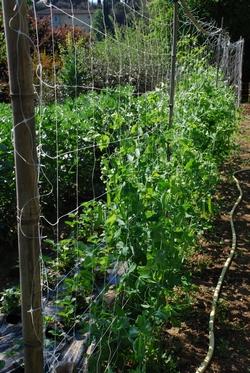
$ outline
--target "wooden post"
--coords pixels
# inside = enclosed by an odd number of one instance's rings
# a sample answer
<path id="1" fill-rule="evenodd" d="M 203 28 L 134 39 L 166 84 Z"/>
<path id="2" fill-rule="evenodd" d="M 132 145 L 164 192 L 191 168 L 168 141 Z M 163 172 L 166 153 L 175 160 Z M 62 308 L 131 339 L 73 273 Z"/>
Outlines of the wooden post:
<path id="1" fill-rule="evenodd" d="M 39 227 L 39 197 L 37 181 L 37 157 L 35 139 L 34 98 L 32 64 L 30 53 L 30 43 L 28 38 L 27 7 L 26 0 L 2 0 L 7 50 L 11 99 L 13 111 L 14 129 L 14 141 L 16 184 L 17 204 L 18 238 L 20 275 L 23 336 L 25 368 L 25 373 L 43 373 L 43 341 L 41 307 L 40 252 Z"/>
<path id="2" fill-rule="evenodd" d="M 176 71 L 177 51 L 178 29 L 178 9 L 179 7 L 178 0 L 174 0 L 173 24 L 173 36 L 172 40 L 171 61 L 170 83 L 169 98 L 169 119 L 168 126 L 170 130 L 172 126 L 173 125 L 174 107 L 175 88 L 176 80 Z M 171 154 L 170 144 L 168 144 L 168 148 L 167 152 L 168 160 L 170 160 Z"/>

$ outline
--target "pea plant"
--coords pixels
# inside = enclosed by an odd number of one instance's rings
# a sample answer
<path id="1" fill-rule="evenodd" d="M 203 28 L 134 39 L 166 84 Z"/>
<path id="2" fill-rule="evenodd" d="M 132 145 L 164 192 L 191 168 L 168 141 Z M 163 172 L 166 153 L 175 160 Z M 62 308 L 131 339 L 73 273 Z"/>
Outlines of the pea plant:
<path id="1" fill-rule="evenodd" d="M 209 226 L 214 210 L 212 197 L 219 179 L 218 174 L 219 167 L 232 149 L 232 141 L 237 125 L 233 91 L 227 86 L 217 88 L 215 84 L 216 71 L 199 62 L 196 71 L 186 79 L 184 74 L 177 87 L 174 127 L 170 131 L 167 126 L 168 118 L 166 86 L 137 97 L 130 87 L 107 91 L 99 96 L 94 119 L 88 115 L 93 109 L 96 97 L 91 94 L 81 97 L 77 101 L 85 119 L 86 136 L 95 141 L 99 154 L 99 164 L 102 183 L 107 196 L 102 200 L 82 203 L 80 213 L 71 215 L 66 223 L 70 236 L 57 244 L 47 241 L 50 253 L 47 259 L 52 283 L 61 275 L 66 274 L 75 262 L 75 271 L 65 279 L 62 291 L 58 293 L 57 303 L 61 308 L 60 314 L 66 329 L 77 321 L 77 328 L 82 332 L 90 331 L 90 340 L 96 346 L 89 360 L 89 370 L 100 372 L 109 367 L 109 371 L 160 372 L 162 368 L 175 371 L 174 361 L 166 353 L 160 336 L 163 325 L 167 323 L 176 324 L 190 303 L 189 294 L 191 287 L 189 276 L 184 269 L 185 261 L 195 249 L 198 235 Z M 171 161 L 167 157 L 167 143 L 171 144 Z M 53 248 L 57 255 L 57 264 L 53 258 Z M 93 126 L 88 124 L 94 120 Z"/>
<path id="2" fill-rule="evenodd" d="M 175 114 L 173 128 L 168 128 L 168 102 L 167 87 L 163 85 L 156 90 L 139 95 L 134 94 L 134 88 L 127 86 L 87 93 L 73 100 L 68 98 L 62 103 L 52 104 L 38 110 L 36 115 L 38 132 L 40 162 L 45 171 L 40 173 L 40 190 L 43 209 L 42 214 L 50 218 L 55 218 L 51 212 L 51 206 L 56 206 L 56 189 L 60 195 L 59 208 L 61 213 L 71 210 L 76 188 L 75 170 L 78 169 L 78 194 L 82 203 L 79 209 L 65 217 L 60 239 L 54 242 L 50 231 L 43 243 L 43 258 L 46 269 L 46 284 L 58 312 L 58 316 L 45 315 L 46 335 L 61 338 L 74 327 L 80 333 L 90 333 L 89 343 L 95 346 L 89 360 L 89 371 L 101 372 L 105 371 L 158 372 L 165 370 L 176 372 L 175 362 L 170 354 L 166 353 L 161 335 L 162 327 L 167 324 L 176 325 L 190 305 L 189 294 L 192 288 L 189 274 L 185 270 L 185 261 L 195 249 L 198 237 L 210 224 L 214 211 L 213 194 L 219 179 L 219 167 L 233 149 L 233 136 L 237 126 L 237 113 L 235 109 L 233 91 L 226 85 L 215 86 L 216 71 L 203 60 L 201 51 L 194 50 L 196 64 L 190 72 L 190 61 L 183 59 L 189 72 L 182 71 L 177 85 Z M 15 213 L 13 208 L 15 195 L 13 161 L 11 142 L 11 116 L 9 106 L 1 104 L 0 148 L 1 212 L 0 229 L 11 234 Z M 7 292 L 2 301 L 6 310 L 10 303 Z M 171 159 L 168 161 L 168 143 L 171 148 Z M 56 120 L 59 133 L 51 124 Z"/>

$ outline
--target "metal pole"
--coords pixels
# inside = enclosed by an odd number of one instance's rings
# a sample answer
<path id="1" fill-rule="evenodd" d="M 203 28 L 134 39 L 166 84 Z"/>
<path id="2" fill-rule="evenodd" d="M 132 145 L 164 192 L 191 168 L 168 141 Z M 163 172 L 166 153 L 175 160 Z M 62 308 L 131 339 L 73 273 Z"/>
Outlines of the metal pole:
<path id="1" fill-rule="evenodd" d="M 218 39 L 217 45 L 217 49 L 216 66 L 217 71 L 216 74 L 216 87 L 218 87 L 219 81 L 220 62 L 221 47 L 221 43 L 222 35 L 223 31 L 224 17 L 222 17 L 221 22 L 221 30 Z"/>
<path id="2" fill-rule="evenodd" d="M 20 277 L 22 315 L 25 373 L 43 373 L 43 343 L 41 301 L 40 258 L 39 221 L 39 204 L 37 160 L 35 140 L 34 97 L 32 65 L 28 35 L 27 13 L 28 9 L 26 0 L 2 0 L 8 60 L 10 91 L 12 103 L 14 126 L 14 145 L 15 161 L 17 208 L 18 238 Z"/>
<path id="3" fill-rule="evenodd" d="M 239 64 L 239 78 L 238 86 L 239 84 L 238 91 L 238 106 L 239 108 L 242 98 L 242 77 L 243 65 L 244 47 L 244 40 L 241 36 L 240 39 L 240 48 L 239 55 L 240 53 Z"/>
<path id="4" fill-rule="evenodd" d="M 178 9 L 179 7 L 178 0 L 174 0 L 173 22 L 173 36 L 172 40 L 171 61 L 170 83 L 169 98 L 169 121 L 168 125 L 169 129 L 171 129 L 173 124 L 174 108 L 175 87 L 176 81 L 176 67 L 177 55 L 178 25 Z M 168 160 L 170 160 L 171 154 L 170 144 L 168 144 L 168 151 L 167 149 Z"/>

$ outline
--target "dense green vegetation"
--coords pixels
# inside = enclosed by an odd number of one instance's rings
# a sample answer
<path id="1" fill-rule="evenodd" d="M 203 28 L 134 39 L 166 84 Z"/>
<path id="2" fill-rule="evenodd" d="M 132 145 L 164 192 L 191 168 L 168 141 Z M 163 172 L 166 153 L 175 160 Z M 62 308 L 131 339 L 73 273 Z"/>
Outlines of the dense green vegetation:
<path id="1" fill-rule="evenodd" d="M 178 86 L 176 98 L 176 110 L 175 125 L 171 131 L 167 130 L 167 97 L 165 87 L 141 96 L 134 95 L 131 87 L 120 88 L 105 91 L 100 94 L 92 93 L 81 96 L 76 101 L 68 100 L 63 104 L 49 106 L 37 115 L 43 145 L 42 160 L 46 175 L 51 184 L 46 186 L 46 178 L 42 184 L 42 194 L 48 192 L 50 187 L 56 184 L 55 174 L 56 160 L 50 158 L 55 152 L 55 129 L 52 118 L 56 118 L 59 130 L 59 153 L 74 151 L 76 146 L 76 136 L 80 139 L 77 146 L 86 148 L 79 152 L 80 201 L 84 199 L 84 194 L 90 183 L 93 165 L 93 145 L 96 154 L 101 180 L 94 180 L 96 197 L 105 187 L 106 195 L 99 199 L 83 203 L 79 212 L 67 218 L 65 233 L 70 229 L 70 233 L 58 244 L 48 239 L 45 260 L 48 270 L 49 287 L 53 288 L 61 277 L 75 266 L 76 270 L 67 276 L 56 303 L 61 307 L 60 315 L 65 331 L 75 323 L 80 332 L 84 333 L 91 327 L 91 337 L 99 342 L 91 364 L 98 364 L 94 371 L 103 371 L 110 357 L 110 350 L 115 351 L 110 369 L 158 372 L 174 364 L 164 352 L 159 339 L 161 324 L 168 322 L 175 323 L 182 309 L 188 306 L 188 291 L 182 300 L 175 295 L 176 288 L 188 289 L 188 273 L 183 272 L 183 265 L 195 246 L 197 237 L 207 225 L 213 213 L 212 195 L 218 180 L 218 168 L 231 149 L 232 136 L 236 127 L 236 117 L 233 92 L 227 86 L 216 88 L 215 81 L 216 71 L 200 61 L 195 67 L 193 74 L 184 75 Z M 1 169 L 2 185 L 7 187 L 1 196 L 5 198 L 1 206 L 7 207 L 8 199 L 13 201 L 13 181 L 12 155 L 9 137 L 11 115 L 8 105 L 1 105 L 1 138 L 5 135 L 6 141 L 1 143 Z M 73 193 L 76 161 L 73 156 L 59 158 L 59 177 L 60 193 L 67 202 L 66 190 L 69 195 Z M 167 162 L 167 145 L 170 140 L 172 151 L 171 161 Z M 110 304 L 105 299 L 112 293 L 114 298 Z M 118 276 L 114 271 L 117 266 L 123 268 Z M 50 316 L 47 320 L 48 325 L 54 324 Z M 64 331 L 60 329 L 56 332 L 59 338 Z M 101 337 L 108 330 L 108 340 Z M 54 255 L 58 255 L 58 260 L 54 261 Z M 48 328 L 48 333 L 56 331 Z M 47 201 L 51 201 L 52 193 Z"/>
<path id="2" fill-rule="evenodd" d="M 233 94 L 227 86 L 217 90 L 214 83 L 215 71 L 199 64 L 193 75 L 181 81 L 178 87 L 175 125 L 172 132 L 167 130 L 167 97 L 163 88 L 139 97 L 133 96 L 131 88 L 109 92 L 98 102 L 103 115 L 98 122 L 98 131 L 94 137 L 101 153 L 102 175 L 107 194 L 105 200 L 83 203 L 79 216 L 72 215 L 66 224 L 72 228 L 71 234 L 57 245 L 48 240 L 48 245 L 59 253 L 59 262 L 55 264 L 52 255 L 47 258 L 49 265 L 49 279 L 52 285 L 59 271 L 62 276 L 70 270 L 77 256 L 77 271 L 65 279 L 65 286 L 56 303 L 62 307 L 60 314 L 66 327 L 70 327 L 75 321 L 80 331 L 85 332 L 89 330 L 89 325 L 85 320 L 92 320 L 90 328 L 92 338 L 99 343 L 92 357 L 92 371 L 102 371 L 109 365 L 110 351 L 116 351 L 109 366 L 111 371 L 118 369 L 142 372 L 159 372 L 172 366 L 172 360 L 165 354 L 159 338 L 161 326 L 168 321 L 174 324 L 187 304 L 188 273 L 183 272 L 185 260 L 194 249 L 197 237 L 206 226 L 213 213 L 212 195 L 218 180 L 218 168 L 230 151 L 236 121 Z M 172 142 L 172 162 L 167 162 L 167 142 Z M 181 301 L 175 294 L 178 287 L 186 290 L 186 295 Z M 108 276 L 116 267 L 123 268 L 118 275 Z M 119 100 L 119 111 L 113 111 L 113 104 Z M 112 303 L 107 302 L 108 295 L 113 295 Z M 87 98 L 79 97 L 77 106 Z M 102 338 L 108 329 L 108 339 Z"/>
<path id="3" fill-rule="evenodd" d="M 36 115 L 39 162 L 39 185 L 42 209 L 41 224 L 47 239 L 43 241 L 43 264 L 46 269 L 44 291 L 48 291 L 48 300 L 58 307 L 58 316 L 45 316 L 47 346 L 54 343 L 53 337 L 60 341 L 73 329 L 80 336 L 90 331 L 89 343 L 95 346 L 89 362 L 89 372 L 127 372 L 142 373 L 177 372 L 176 363 L 165 347 L 161 334 L 164 324 L 177 325 L 190 305 L 190 293 L 192 286 L 186 262 L 197 246 L 197 239 L 210 226 L 214 211 L 213 195 L 219 179 L 219 168 L 231 151 L 234 134 L 237 128 L 237 115 L 233 90 L 221 80 L 221 85 L 216 85 L 217 70 L 208 64 L 206 48 L 197 46 L 197 39 L 189 36 L 182 37 L 178 46 L 178 74 L 173 128 L 168 128 L 168 87 L 163 82 L 169 70 L 170 32 L 163 32 L 172 12 L 168 2 L 155 0 L 150 3 L 151 22 L 131 24 L 126 30 L 121 27 L 116 28 L 103 40 L 90 41 L 86 35 L 75 38 L 64 33 L 52 59 L 49 42 L 44 49 L 43 62 L 49 62 L 43 72 L 43 79 L 49 83 L 52 78 L 52 66 L 56 67 L 59 88 L 55 99 L 54 90 L 43 91 L 45 105 L 37 107 Z M 15 222 L 15 187 L 11 138 L 11 110 L 8 104 L 0 104 L 0 230 L 8 239 L 13 233 Z M 2 311 L 9 312 L 18 306 L 19 290 L 15 288 L 4 292 L 1 299 Z M 53 222 L 68 211 L 74 211 L 62 217 L 56 234 L 47 222 Z M 93 92 L 88 87 L 92 85 L 97 89 Z M 82 204 L 76 210 L 76 200 Z M 167 155 L 170 146 L 171 160 Z"/>

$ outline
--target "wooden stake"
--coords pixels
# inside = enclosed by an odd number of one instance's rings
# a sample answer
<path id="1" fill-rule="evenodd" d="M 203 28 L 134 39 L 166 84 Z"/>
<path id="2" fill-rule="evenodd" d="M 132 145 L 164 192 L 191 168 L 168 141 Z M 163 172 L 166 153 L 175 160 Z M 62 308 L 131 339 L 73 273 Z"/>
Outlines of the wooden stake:
<path id="1" fill-rule="evenodd" d="M 14 141 L 15 161 L 18 227 L 18 237 L 21 295 L 22 317 L 25 369 L 25 373 L 43 373 L 43 341 L 41 307 L 40 262 L 39 217 L 39 200 L 37 180 L 37 159 L 35 137 L 34 98 L 32 64 L 30 53 L 30 45 L 28 34 L 27 12 L 28 10 L 26 0 L 2 0 L 7 50 L 11 98 L 12 102 L 14 125 Z"/>
<path id="2" fill-rule="evenodd" d="M 174 0 L 174 4 L 173 23 L 173 36 L 172 41 L 171 62 L 170 82 L 169 99 L 169 128 L 170 130 L 173 124 L 174 108 L 175 87 L 176 81 L 176 71 L 177 51 L 178 29 L 178 9 L 179 7 L 178 0 Z M 170 160 L 171 154 L 170 144 L 168 144 L 168 160 Z"/>

